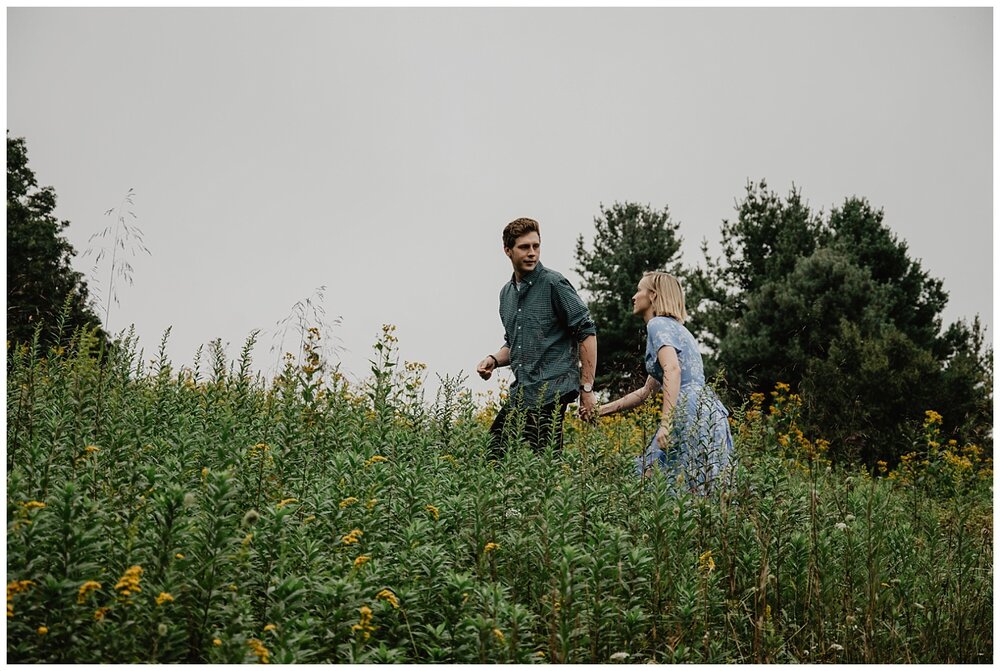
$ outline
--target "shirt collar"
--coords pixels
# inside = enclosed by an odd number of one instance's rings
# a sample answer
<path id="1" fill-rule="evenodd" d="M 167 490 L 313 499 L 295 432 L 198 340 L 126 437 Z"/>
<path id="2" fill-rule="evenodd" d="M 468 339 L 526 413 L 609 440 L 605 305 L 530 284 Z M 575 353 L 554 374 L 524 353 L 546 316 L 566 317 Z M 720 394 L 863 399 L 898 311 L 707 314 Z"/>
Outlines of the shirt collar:
<path id="1" fill-rule="evenodd" d="M 523 276 L 521 280 L 521 284 L 526 282 L 530 285 L 544 270 L 543 264 L 539 261 L 531 272 Z M 516 287 L 517 283 L 516 274 L 512 273 L 511 283 Z"/>

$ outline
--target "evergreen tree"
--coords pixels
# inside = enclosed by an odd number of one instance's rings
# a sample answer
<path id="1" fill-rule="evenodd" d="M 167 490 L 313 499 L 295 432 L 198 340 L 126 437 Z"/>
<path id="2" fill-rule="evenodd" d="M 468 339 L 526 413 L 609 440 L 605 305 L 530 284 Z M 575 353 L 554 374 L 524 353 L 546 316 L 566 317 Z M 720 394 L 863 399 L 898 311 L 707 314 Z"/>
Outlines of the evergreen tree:
<path id="1" fill-rule="evenodd" d="M 644 324 L 640 318 L 633 315 L 631 299 L 644 272 L 667 269 L 675 274 L 680 270 L 676 263 L 680 249 L 679 225 L 671 220 L 669 207 L 654 211 L 650 206 L 627 202 L 607 208 L 601 204 L 601 215 L 595 218 L 595 233 L 592 250 L 587 249 L 582 235 L 578 238 L 576 249 L 577 271 L 583 279 L 582 288 L 590 294 L 589 308 L 597 326 L 599 347 L 597 385 L 616 395 L 633 390 L 644 383 L 646 376 L 643 361 L 645 346 Z"/>
<path id="2" fill-rule="evenodd" d="M 13 344 L 30 342 L 37 327 L 42 324 L 41 343 L 45 346 L 60 345 L 56 328 L 61 312 L 65 311 L 63 338 L 67 339 L 77 328 L 97 328 L 101 339 L 106 342 L 106 336 L 100 329 L 100 321 L 88 303 L 88 290 L 83 275 L 72 268 L 71 259 L 76 252 L 62 233 L 70 222 L 58 220 L 54 215 L 57 195 L 51 186 L 39 188 L 34 172 L 29 168 L 26 144 L 24 138 L 12 138 L 7 135 L 7 338 Z"/>
<path id="3" fill-rule="evenodd" d="M 723 259 L 707 259 L 706 267 L 691 273 L 689 299 L 702 318 L 693 322 L 707 332 L 702 339 L 715 345 L 710 370 L 720 366 L 736 396 L 728 400 L 736 404 L 752 391 L 768 392 L 780 381 L 802 391 L 806 401 L 805 426 L 832 441 L 834 455 L 846 460 L 891 461 L 910 448 L 907 428 L 919 422 L 928 408 L 940 412 L 953 435 L 988 442 L 992 418 L 992 353 L 984 344 L 978 319 L 972 330 L 960 322 L 941 332 L 941 313 L 948 300 L 941 281 L 931 277 L 908 253 L 907 246 L 884 225 L 884 215 L 862 198 L 849 198 L 826 219 L 812 213 L 794 188 L 784 203 L 762 182 L 748 185 L 746 198 L 739 204 L 737 221 L 723 223 Z"/>

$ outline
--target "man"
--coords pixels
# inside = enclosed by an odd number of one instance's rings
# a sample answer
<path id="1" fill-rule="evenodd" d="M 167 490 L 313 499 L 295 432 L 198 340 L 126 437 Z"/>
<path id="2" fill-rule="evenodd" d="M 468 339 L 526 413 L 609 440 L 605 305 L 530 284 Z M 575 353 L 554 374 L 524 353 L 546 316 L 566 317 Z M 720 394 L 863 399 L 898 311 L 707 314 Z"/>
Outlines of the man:
<path id="1" fill-rule="evenodd" d="M 491 427 L 491 457 L 498 458 L 504 453 L 506 427 L 512 411 L 517 410 L 525 416 L 522 437 L 539 453 L 551 440 L 557 449 L 562 448 L 564 415 L 567 405 L 580 396 L 580 417 L 591 421 L 596 409 L 593 387 L 597 356 L 596 328 L 588 309 L 568 280 L 559 273 L 544 267 L 540 261 L 540 227 L 533 219 L 519 218 L 507 225 L 503 232 L 504 253 L 511 259 L 513 275 L 500 291 L 500 315 L 505 331 L 504 344 L 497 353 L 488 355 L 478 364 L 477 373 L 487 381 L 495 368 L 510 365 L 515 377 L 507 403 L 501 409 Z"/>

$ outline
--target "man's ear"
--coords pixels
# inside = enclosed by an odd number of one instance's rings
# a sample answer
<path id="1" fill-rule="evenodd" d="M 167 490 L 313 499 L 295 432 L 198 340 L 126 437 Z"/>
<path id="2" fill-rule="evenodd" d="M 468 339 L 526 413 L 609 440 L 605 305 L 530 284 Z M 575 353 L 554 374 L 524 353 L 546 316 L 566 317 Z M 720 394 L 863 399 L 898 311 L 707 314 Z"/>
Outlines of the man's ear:
<path id="1" fill-rule="evenodd" d="M 509 248 L 507 247 L 503 247 L 505 255 L 511 258 L 512 252 L 513 251 Z"/>

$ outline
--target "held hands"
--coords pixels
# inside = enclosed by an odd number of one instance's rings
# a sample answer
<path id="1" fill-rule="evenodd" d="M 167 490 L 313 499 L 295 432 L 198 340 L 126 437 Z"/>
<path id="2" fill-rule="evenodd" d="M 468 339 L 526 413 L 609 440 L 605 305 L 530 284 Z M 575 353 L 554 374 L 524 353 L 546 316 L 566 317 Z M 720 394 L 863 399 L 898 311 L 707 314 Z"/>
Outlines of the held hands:
<path id="1" fill-rule="evenodd" d="M 665 426 L 662 423 L 658 429 L 655 437 L 659 448 L 665 451 L 670 447 L 670 436 L 671 432 L 669 428 Z"/>
<path id="2" fill-rule="evenodd" d="M 594 392 L 581 391 L 578 414 L 581 420 L 592 423 L 596 422 L 596 420 L 600 413 L 600 409 L 595 404 L 596 397 Z"/>

